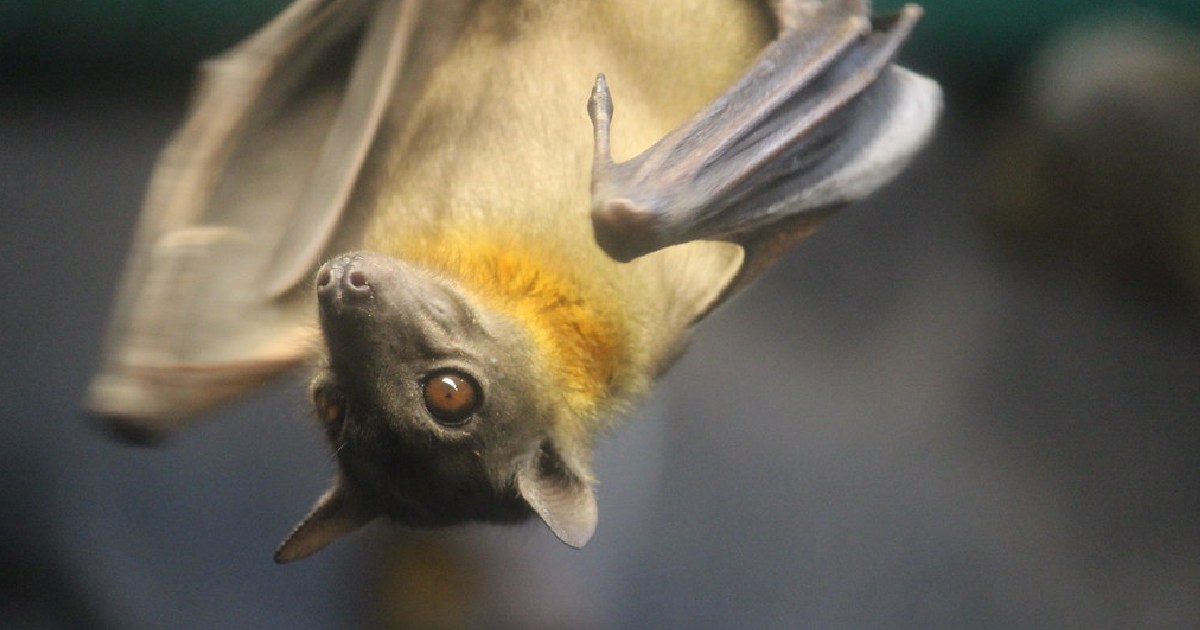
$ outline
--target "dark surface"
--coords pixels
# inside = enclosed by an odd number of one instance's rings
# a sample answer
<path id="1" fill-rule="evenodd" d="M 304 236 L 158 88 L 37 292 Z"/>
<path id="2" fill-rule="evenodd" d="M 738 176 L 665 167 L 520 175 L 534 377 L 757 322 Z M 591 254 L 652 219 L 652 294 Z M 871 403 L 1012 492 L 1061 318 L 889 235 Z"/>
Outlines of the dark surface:
<path id="1" fill-rule="evenodd" d="M 951 101 L 951 114 L 931 150 L 891 188 L 837 217 L 765 279 L 703 325 L 694 345 L 644 412 L 601 448 L 597 464 L 600 527 L 584 552 L 566 549 L 541 527 L 457 529 L 442 541 L 480 553 L 489 579 L 473 605 L 483 626 L 926 628 L 1200 627 L 1200 328 L 1196 312 L 1166 296 L 1102 283 L 1086 272 L 993 245 L 977 221 L 986 120 Z M 270 551 L 326 483 L 332 469 L 297 380 L 191 428 L 156 450 L 122 446 L 87 425 L 79 411 L 142 190 L 156 152 L 183 112 L 185 84 L 90 89 L 53 83 L 0 88 L 0 247 L 7 271 L 0 334 L 4 421 L 0 433 L 4 627 L 93 628 L 358 627 L 367 614 L 373 559 L 390 548 L 378 525 L 296 565 L 274 566 Z"/>

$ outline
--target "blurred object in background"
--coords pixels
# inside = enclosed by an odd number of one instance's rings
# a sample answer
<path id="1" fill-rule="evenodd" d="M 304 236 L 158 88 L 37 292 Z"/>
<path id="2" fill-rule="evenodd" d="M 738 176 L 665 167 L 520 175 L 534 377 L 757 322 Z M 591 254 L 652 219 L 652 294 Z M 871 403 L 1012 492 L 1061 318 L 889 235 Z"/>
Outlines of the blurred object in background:
<path id="1" fill-rule="evenodd" d="M 373 604 L 369 619 L 380 628 L 469 628 L 481 589 L 485 588 L 482 564 L 469 540 L 455 540 L 438 532 L 407 532 L 391 537 L 392 543 L 384 551 L 375 569 L 379 574 L 376 590 L 370 598 Z"/>
<path id="2" fill-rule="evenodd" d="M 1045 48 L 1024 79 L 1015 118 L 1006 123 L 996 141 L 989 219 L 1004 235 L 1038 245 L 1068 259 L 1138 285 L 1187 292 L 1200 308 L 1200 33 L 1140 16 L 1089 21 L 1067 30 Z"/>
<path id="3" fill-rule="evenodd" d="M 288 0 L 194 0 L 171 2 L 160 0 L 75 0 L 64 2 L 37 0 L 4 0 L 0 5 L 0 76 L 34 77 L 39 74 L 112 74 L 138 77 L 148 71 L 194 73 L 198 60 L 215 54 L 239 41 L 286 6 Z"/>
<path id="4" fill-rule="evenodd" d="M 73 0 L 63 3 L 40 0 L 5 0 L 0 3 L 0 76 L 11 72 L 28 76 L 38 73 L 127 75 L 133 69 L 138 73 L 194 72 L 196 62 L 236 43 L 288 4 L 288 0 Z M 926 14 L 904 54 L 905 63 L 933 74 L 945 84 L 963 86 L 974 92 L 990 92 L 1016 69 L 1024 65 L 1050 33 L 1098 12 L 1132 7 L 1188 27 L 1200 28 L 1200 3 L 1195 0 L 1028 0 L 979 2 L 975 0 L 921 0 Z M 907 0 L 876 0 L 873 5 L 877 14 L 897 11 Z"/>
<path id="5" fill-rule="evenodd" d="M 976 0 L 921 0 L 925 15 L 912 44 L 905 49 L 904 62 L 916 69 L 929 72 L 945 85 L 963 88 L 976 98 L 995 96 L 1015 70 L 1025 66 L 1048 37 L 1067 26 L 1102 13 L 1126 10 L 1152 13 L 1161 19 L 1192 28 L 1200 28 L 1200 2 L 1194 0 L 994 0 L 981 2 Z M 878 0 L 873 3 L 878 13 L 897 10 L 906 0 Z"/>

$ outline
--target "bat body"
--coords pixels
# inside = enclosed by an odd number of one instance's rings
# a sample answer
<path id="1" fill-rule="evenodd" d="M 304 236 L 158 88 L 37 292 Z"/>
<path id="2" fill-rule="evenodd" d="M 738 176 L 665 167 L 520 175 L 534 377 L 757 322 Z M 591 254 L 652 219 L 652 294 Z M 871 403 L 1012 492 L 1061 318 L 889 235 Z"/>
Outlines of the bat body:
<path id="1" fill-rule="evenodd" d="M 687 3 L 665 3 L 658 8 L 600 4 L 535 3 L 542 15 L 515 15 L 510 3 L 481 3 L 465 25 L 461 45 L 439 64 L 412 111 L 380 152 L 383 156 L 364 204 L 374 208 L 363 235 L 363 249 L 410 262 L 449 277 L 529 329 L 551 364 L 565 407 L 581 410 L 603 405 L 600 390 L 643 392 L 658 366 L 668 362 L 695 316 L 737 272 L 741 251 L 727 243 L 693 243 L 674 251 L 655 253 L 632 264 L 619 264 L 596 245 L 589 213 L 592 146 L 580 86 L 591 85 L 599 68 L 643 100 L 633 101 L 617 143 L 629 157 L 668 133 L 734 81 L 771 37 L 770 15 L 751 3 L 726 1 L 709 3 L 706 16 L 690 15 Z M 649 29 L 646 24 L 678 24 L 674 29 Z M 633 56 L 628 50 L 656 49 L 657 53 Z M 707 47 L 689 50 L 689 41 L 710 42 Z M 709 63 L 704 73 L 688 70 Z"/>
<path id="2" fill-rule="evenodd" d="M 566 543 L 582 547 L 598 519 L 590 466 L 592 442 L 678 357 L 695 322 L 755 276 L 836 207 L 863 196 L 893 176 L 930 134 L 940 103 L 936 84 L 889 64 L 919 12 L 911 6 L 895 17 L 871 22 L 865 3 L 845 1 L 606 3 L 480 1 L 475 4 L 301 0 L 218 65 L 189 122 L 159 163 L 117 306 L 105 367 L 93 385 L 88 405 L 126 430 L 156 431 L 230 398 L 286 367 L 316 355 L 311 395 L 339 465 L 333 485 L 276 554 L 281 562 L 303 557 L 380 515 L 414 526 L 441 526 L 473 520 L 509 522 L 537 515 Z M 580 87 L 594 86 L 585 112 Z"/>

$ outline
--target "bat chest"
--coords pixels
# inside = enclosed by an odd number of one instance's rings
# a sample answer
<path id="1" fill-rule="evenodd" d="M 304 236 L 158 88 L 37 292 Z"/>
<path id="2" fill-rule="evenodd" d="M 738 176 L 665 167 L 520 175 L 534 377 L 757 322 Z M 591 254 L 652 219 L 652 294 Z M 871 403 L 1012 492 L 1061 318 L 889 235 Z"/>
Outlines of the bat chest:
<path id="1" fill-rule="evenodd" d="M 592 139 L 585 104 L 597 72 L 604 72 L 623 95 L 613 136 L 614 152 L 631 155 L 644 149 L 698 109 L 736 77 L 767 37 L 768 23 L 747 3 L 718 0 L 698 17 L 680 3 L 534 3 L 529 11 L 513 11 L 510 3 L 480 3 L 454 49 L 434 71 L 409 114 L 401 121 L 393 121 L 376 177 L 364 247 L 428 267 L 456 280 L 486 303 L 521 322 L 559 374 L 571 405 L 583 409 L 615 391 L 640 390 L 653 356 L 684 332 L 670 318 L 670 283 L 654 264 L 626 265 L 614 262 L 597 247 L 589 218 Z"/>
<path id="2" fill-rule="evenodd" d="M 605 261 L 592 260 L 595 253 L 587 249 L 585 255 L 567 250 L 561 242 L 535 239 L 522 232 L 481 225 L 454 224 L 447 229 L 396 241 L 394 255 L 454 282 L 471 295 L 479 306 L 501 314 L 521 325 L 543 362 L 553 371 L 556 384 L 573 416 L 585 415 L 615 394 L 636 387 L 637 375 L 643 361 L 639 341 L 646 324 L 631 303 L 628 287 Z"/>

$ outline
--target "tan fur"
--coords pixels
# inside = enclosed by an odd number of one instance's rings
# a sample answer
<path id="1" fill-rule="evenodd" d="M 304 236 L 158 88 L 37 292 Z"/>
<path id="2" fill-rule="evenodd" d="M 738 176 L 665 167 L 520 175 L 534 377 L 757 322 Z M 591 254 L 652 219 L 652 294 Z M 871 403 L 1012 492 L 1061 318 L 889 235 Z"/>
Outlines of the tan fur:
<path id="1" fill-rule="evenodd" d="M 469 258 L 503 252 L 541 270 L 567 296 L 586 301 L 598 319 L 581 318 L 576 330 L 520 314 L 534 310 L 519 288 L 486 287 L 511 302 L 488 300 L 490 306 L 515 316 L 558 349 L 579 343 L 563 335 L 613 333 L 611 340 L 585 339 L 583 345 L 610 356 L 583 357 L 585 364 L 564 362 L 567 351 L 554 350 L 549 364 L 569 391 L 587 395 L 572 404 L 581 423 L 589 407 L 607 408 L 603 397 L 617 392 L 627 397 L 645 390 L 654 371 L 680 344 L 689 324 L 734 276 L 741 261 L 740 249 L 728 244 L 694 243 L 662 251 L 630 264 L 616 264 L 596 246 L 588 217 L 592 140 L 585 104 L 595 74 L 607 74 L 616 106 L 612 140 L 614 157 L 620 161 L 640 152 L 698 110 L 737 78 L 770 37 L 770 21 L 759 6 L 733 0 L 697 2 L 521 2 L 486 0 L 473 9 L 460 46 L 438 67 L 408 120 L 392 121 L 399 132 L 376 186 L 379 208 L 367 229 L 366 248 L 424 264 L 458 279 L 469 289 L 480 290 L 479 262 L 448 264 L 465 245 L 475 250 Z M 603 390 L 579 385 L 581 376 L 608 379 Z M 588 373 L 590 366 L 614 364 L 620 368 Z"/>

